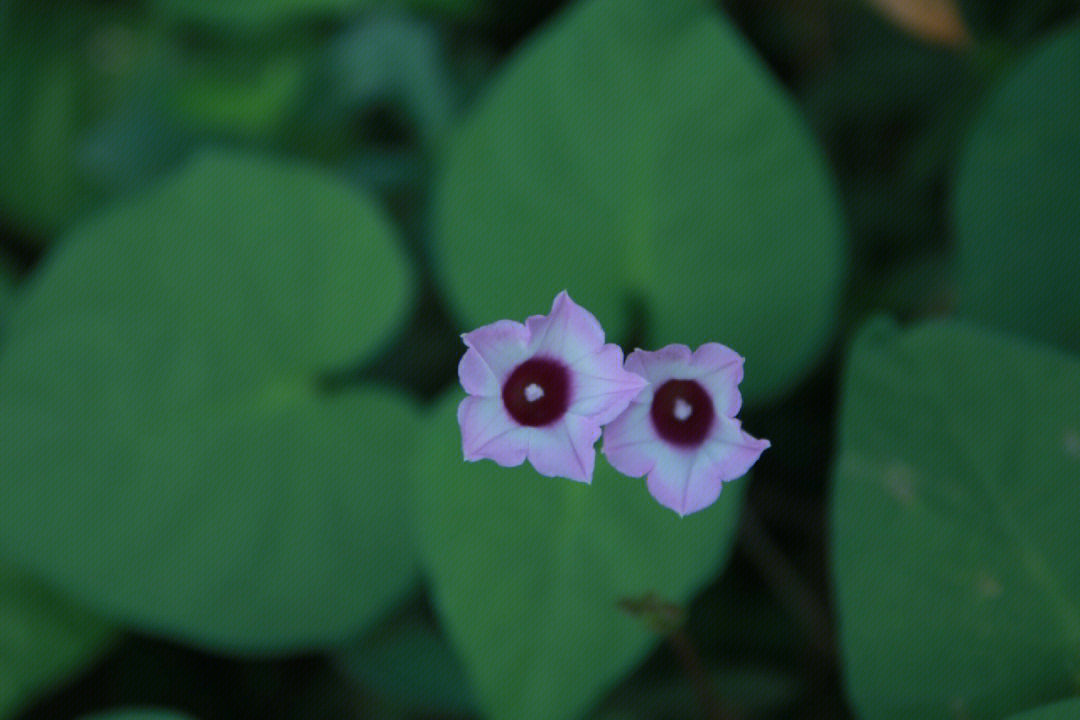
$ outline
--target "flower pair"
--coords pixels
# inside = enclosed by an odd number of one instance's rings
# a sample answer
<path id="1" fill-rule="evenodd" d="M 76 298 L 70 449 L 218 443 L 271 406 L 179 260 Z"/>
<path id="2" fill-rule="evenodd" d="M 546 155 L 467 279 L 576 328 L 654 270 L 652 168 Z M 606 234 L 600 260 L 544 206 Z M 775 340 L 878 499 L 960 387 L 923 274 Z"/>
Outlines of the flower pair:
<path id="1" fill-rule="evenodd" d="M 457 408 L 464 455 L 468 462 L 486 458 L 504 466 L 517 466 L 527 459 L 539 473 L 590 483 L 594 467 L 596 442 L 604 431 L 603 452 L 612 466 L 630 477 L 648 476 L 647 489 L 661 504 L 684 516 L 715 503 L 723 482 L 743 475 L 770 444 L 746 434 L 735 417 L 742 404 L 738 386 L 743 376 L 743 358 L 722 344 L 706 343 L 693 352 L 685 345 L 670 345 L 656 352 L 634 350 L 624 362 L 620 347 L 604 342 L 604 332 L 594 315 L 575 304 L 564 290 L 555 298 L 550 315 L 529 317 L 524 324 L 504 319 L 462 335 L 468 349 L 459 364 L 459 378 L 468 395 Z"/>

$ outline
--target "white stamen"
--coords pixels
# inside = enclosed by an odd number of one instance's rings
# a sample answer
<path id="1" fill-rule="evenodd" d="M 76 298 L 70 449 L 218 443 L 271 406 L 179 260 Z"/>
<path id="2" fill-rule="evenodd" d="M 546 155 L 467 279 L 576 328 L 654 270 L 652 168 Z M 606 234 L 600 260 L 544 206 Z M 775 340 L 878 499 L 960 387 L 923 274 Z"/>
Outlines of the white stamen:
<path id="1" fill-rule="evenodd" d="M 673 412 L 675 418 L 680 421 L 684 421 L 689 418 L 693 411 L 692 406 L 687 401 L 680 397 L 676 397 Z"/>
<path id="2" fill-rule="evenodd" d="M 525 399 L 529 402 L 534 402 L 544 396 L 544 391 L 537 383 L 530 383 L 524 390 Z"/>

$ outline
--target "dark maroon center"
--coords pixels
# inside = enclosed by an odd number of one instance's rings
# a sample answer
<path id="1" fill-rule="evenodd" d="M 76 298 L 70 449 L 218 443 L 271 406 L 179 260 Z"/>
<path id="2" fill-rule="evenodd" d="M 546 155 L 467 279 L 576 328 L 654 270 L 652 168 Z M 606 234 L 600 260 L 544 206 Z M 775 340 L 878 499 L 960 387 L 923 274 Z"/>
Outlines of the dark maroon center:
<path id="1" fill-rule="evenodd" d="M 553 359 L 534 357 L 520 364 L 510 375 L 503 387 L 502 394 L 505 407 L 513 419 L 521 425 L 536 427 L 547 425 L 561 418 L 569 406 L 570 394 L 570 376 L 566 367 Z"/>
<path id="2" fill-rule="evenodd" d="M 661 438 L 670 443 L 684 447 L 697 446 L 702 443 L 711 428 L 714 418 L 714 410 L 711 398 L 698 381 L 673 379 L 665 382 L 655 391 L 650 411 L 651 418 L 656 431 Z"/>

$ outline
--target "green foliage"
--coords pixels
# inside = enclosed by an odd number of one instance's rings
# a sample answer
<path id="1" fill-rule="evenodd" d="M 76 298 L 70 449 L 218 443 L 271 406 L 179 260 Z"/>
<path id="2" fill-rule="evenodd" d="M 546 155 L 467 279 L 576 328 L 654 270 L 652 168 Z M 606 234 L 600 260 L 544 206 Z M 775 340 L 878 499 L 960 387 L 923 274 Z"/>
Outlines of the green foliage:
<path id="1" fill-rule="evenodd" d="M 845 261 L 839 213 L 822 155 L 790 101 L 733 28 L 701 3 L 692 1 L 590 0 L 571 8 L 515 57 L 449 146 L 435 201 L 436 269 L 453 306 L 468 327 L 506 317 L 525 317 L 563 289 L 595 313 L 613 338 L 624 338 L 631 322 L 628 299 L 644 299 L 650 345 L 721 340 L 749 358 L 744 393 L 749 404 L 781 396 L 809 371 L 822 353 L 833 329 Z"/>
<path id="2" fill-rule="evenodd" d="M 2 331 L 4 326 L 8 309 L 12 302 L 14 294 L 14 278 L 3 258 L 4 257 L 0 257 L 0 331 Z"/>
<path id="3" fill-rule="evenodd" d="M 91 207 L 98 200 L 94 191 L 80 175 L 77 160 L 78 134 L 111 97 L 101 69 L 79 52 L 86 50 L 85 36 L 98 32 L 118 14 L 77 7 L 64 11 L 54 8 L 36 12 L 21 7 L 21 3 L 10 3 L 0 8 L 0 119 L 0 157 L 4 158 L 0 181 L 0 206 L 6 215 L 33 232 L 54 232 Z"/>
<path id="4" fill-rule="evenodd" d="M 54 683 L 62 681 L 92 661 L 109 647 L 113 638 L 112 630 L 97 618 L 75 607 L 46 588 L 27 574 L 0 561 L 0 718 L 10 718 L 17 709 Z"/>
<path id="5" fill-rule="evenodd" d="M 334 660 L 343 673 L 360 686 L 381 694 L 387 700 L 412 712 L 445 715 L 477 715 L 477 705 L 461 663 L 433 623 L 415 612 L 395 618 L 336 654 Z"/>
<path id="6" fill-rule="evenodd" d="M 192 720 L 191 716 L 170 710 L 154 709 L 122 709 L 81 716 L 81 720 Z"/>
<path id="7" fill-rule="evenodd" d="M 1076 235 L 1080 224 L 1080 134 L 1080 27 L 1075 26 L 1045 42 L 995 92 L 973 128 L 957 176 L 954 210 L 958 241 L 959 309 L 968 318 L 1054 343 L 1067 350 L 1080 351 L 1080 247 Z"/>
<path id="8" fill-rule="evenodd" d="M 1064 355 L 955 322 L 932 322 L 905 332 L 879 319 L 860 332 L 847 359 L 833 497 L 833 558 L 844 667 L 850 700 L 861 718 L 994 718 L 1076 692 L 1080 684 L 1080 570 L 1073 545 L 1062 540 L 1075 535 L 1080 482 L 1080 364 Z"/>
<path id="9" fill-rule="evenodd" d="M 260 31 L 300 20 L 343 18 L 364 10 L 392 7 L 409 6 L 421 9 L 463 14 L 477 10 L 480 0 L 231 0 L 227 2 L 205 2 L 201 0 L 152 0 L 153 7 L 166 16 L 185 21 L 201 23 L 213 27 L 245 32 Z"/>
<path id="10" fill-rule="evenodd" d="M 441 619 L 466 668 L 482 706 L 491 718 L 543 718 L 554 720 L 578 716 L 654 648 L 659 639 L 641 620 L 620 609 L 620 600 L 638 600 L 652 592 L 663 600 L 683 604 L 724 565 L 732 546 L 746 478 L 728 484 L 715 507 L 683 519 L 654 503 L 641 480 L 623 478 L 598 457 L 592 486 L 539 476 L 529 465 L 506 469 L 488 461 L 463 463 L 455 411 L 461 395 L 455 392 L 444 398 L 427 421 L 414 466 L 415 537 Z"/>
<path id="11" fill-rule="evenodd" d="M 1074 720 L 1080 716 L 1080 697 L 1072 700 L 1067 700 L 1011 716 L 1008 720 Z"/>
<path id="12" fill-rule="evenodd" d="M 401 500 L 415 419 L 411 404 L 395 394 L 362 386 L 329 397 L 317 392 L 318 374 L 370 355 L 383 345 L 411 302 L 411 274 L 389 224 L 364 196 L 305 166 L 226 153 L 203 154 L 155 190 L 76 229 L 44 263 L 13 312 L 0 367 L 0 531 L 0 551 L 117 621 L 227 651 L 274 651 L 343 641 L 386 610 L 415 579 Z"/>

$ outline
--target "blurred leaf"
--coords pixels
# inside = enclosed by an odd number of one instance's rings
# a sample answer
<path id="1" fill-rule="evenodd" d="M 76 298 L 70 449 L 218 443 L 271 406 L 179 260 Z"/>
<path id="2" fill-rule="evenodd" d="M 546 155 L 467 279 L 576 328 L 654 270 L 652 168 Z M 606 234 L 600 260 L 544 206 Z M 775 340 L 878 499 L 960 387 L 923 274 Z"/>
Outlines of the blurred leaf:
<path id="1" fill-rule="evenodd" d="M 1080 697 L 1075 699 L 1067 700 L 1011 716 L 1008 720 L 1074 720 L 1080 716 Z"/>
<path id="2" fill-rule="evenodd" d="M 188 54 L 170 93 L 170 103 L 176 115 L 174 120 L 211 132 L 247 138 L 267 139 L 280 132 L 300 101 L 304 84 L 304 62 L 297 52 L 252 52 L 251 48 L 242 47 L 229 50 L 221 50 L 194 57 Z"/>
<path id="3" fill-rule="evenodd" d="M 345 122 L 375 102 L 388 102 L 400 107 L 423 144 L 428 145 L 441 134 L 450 119 L 453 102 L 442 42 L 434 24 L 400 15 L 376 15 L 356 24 L 337 36 L 327 49 L 320 65 L 318 88 L 322 97 L 316 99 L 312 123 Z"/>
<path id="4" fill-rule="evenodd" d="M 91 125 L 81 134 L 76 151 L 77 167 L 94 185 L 110 195 L 126 194 L 142 190 L 153 181 L 181 162 L 197 143 L 196 134 L 144 100 L 133 99 L 108 117 Z"/>
<path id="5" fill-rule="evenodd" d="M 962 13 L 955 0 L 865 0 L 873 7 L 899 27 L 925 40 L 951 46 L 966 46 L 971 40 L 970 33 L 965 23 Z"/>
<path id="6" fill-rule="evenodd" d="M 4 172 L 0 174 L 0 207 L 16 224 L 33 234 L 47 238 L 102 202 L 108 195 L 83 174 L 78 161 L 80 136 L 90 124 L 111 114 L 142 67 L 144 44 L 137 40 L 150 31 L 140 26 L 134 12 L 97 4 L 53 3 L 41 9 L 34 3 L 12 3 L 0 8 L 0 26 L 0 157 L 4 157 Z"/>
<path id="7" fill-rule="evenodd" d="M 0 255 L 0 332 L 2 332 L 6 322 L 6 318 L 8 311 L 13 299 L 15 282 L 13 274 L 4 258 Z"/>
<path id="8" fill-rule="evenodd" d="M 481 4 L 481 0 L 230 0 L 226 2 L 206 2 L 202 0 L 151 0 L 152 6 L 167 16 L 183 21 L 199 23 L 232 31 L 263 31 L 304 20 L 325 20 L 346 17 L 363 10 L 391 7 L 410 7 L 420 10 L 429 10 L 460 14 L 473 13 Z"/>
<path id="9" fill-rule="evenodd" d="M 652 593 L 667 601 L 684 604 L 724 566 L 734 540 L 746 478 L 726 485 L 718 505 L 683 519 L 654 503 L 641 480 L 625 479 L 598 457 L 592 486 L 540 476 L 528 465 L 507 469 L 490 462 L 464 463 L 455 412 L 461 393 L 451 392 L 430 416 L 414 465 L 416 539 L 442 623 L 465 665 L 482 706 L 492 718 L 568 718 L 580 715 L 636 665 L 660 640 L 643 622 L 620 609 L 620 602 Z"/>
<path id="10" fill-rule="evenodd" d="M 1080 133 L 1080 27 L 1075 26 L 1046 42 L 1003 83 L 990 100 L 972 130 L 958 173 L 953 207 L 957 232 L 959 279 L 958 301 L 961 314 L 980 322 L 1027 335 L 1080 352 L 1080 244 L 1076 243 L 1080 226 Z"/>
<path id="11" fill-rule="evenodd" d="M 695 0 L 655 3 L 642 0 L 589 0 L 560 16 L 518 55 L 451 144 L 435 202 L 436 252 L 441 280 L 464 324 L 470 327 L 504 317 L 525 316 L 564 288 L 598 316 L 610 335 L 621 339 L 629 328 L 628 298 L 638 294 L 645 300 L 650 345 L 721 340 L 749 358 L 744 395 L 749 404 L 780 396 L 807 374 L 824 351 L 833 329 L 845 261 L 840 217 L 823 156 L 787 97 L 741 37 L 720 17 Z"/>
<path id="12" fill-rule="evenodd" d="M 478 708 L 461 663 L 433 623 L 415 613 L 395 618 L 333 656 L 335 663 L 345 675 L 362 687 L 379 693 L 387 699 L 411 712 L 444 715 L 477 715 Z"/>
<path id="13" fill-rule="evenodd" d="M 929 322 L 905 332 L 880 319 L 869 324 L 856 338 L 847 362 L 832 513 L 834 570 L 846 683 L 852 705 L 861 718 L 994 718 L 1080 691 L 1080 568 L 1072 542 L 1080 499 L 1080 365 L 1075 360 L 1023 342 L 953 322 Z"/>
<path id="14" fill-rule="evenodd" d="M 0 560 L 0 718 L 12 717 L 17 709 L 54 684 L 62 682 L 105 652 L 113 640 L 112 630 L 95 617 L 69 604 L 28 575 Z"/>
<path id="15" fill-rule="evenodd" d="M 403 319 L 412 293 L 410 272 L 389 224 L 375 206 L 351 189 L 305 166 L 231 154 L 208 153 L 199 157 L 153 191 L 76 229 L 29 282 L 10 320 L 7 344 L 0 356 L 0 499 L 0 549 L 97 610 L 129 625 L 224 651 L 279 651 L 341 642 L 361 630 L 415 581 L 400 495 L 416 422 L 411 404 L 387 391 L 363 387 L 327 397 L 314 390 L 318 374 L 375 353 Z"/>
<path id="16" fill-rule="evenodd" d="M 174 711 L 169 710 L 145 708 L 147 709 L 121 709 L 101 712 L 81 716 L 80 720 L 192 720 L 191 716 Z"/>

